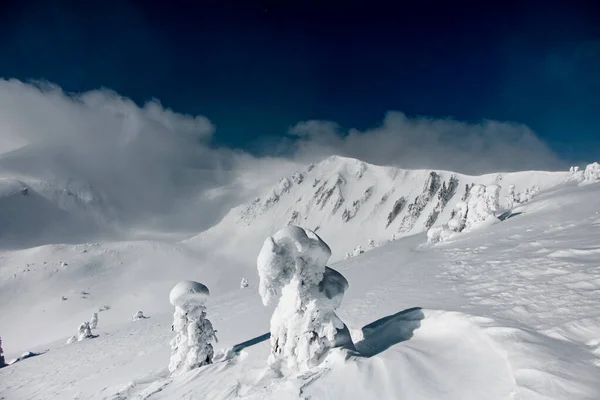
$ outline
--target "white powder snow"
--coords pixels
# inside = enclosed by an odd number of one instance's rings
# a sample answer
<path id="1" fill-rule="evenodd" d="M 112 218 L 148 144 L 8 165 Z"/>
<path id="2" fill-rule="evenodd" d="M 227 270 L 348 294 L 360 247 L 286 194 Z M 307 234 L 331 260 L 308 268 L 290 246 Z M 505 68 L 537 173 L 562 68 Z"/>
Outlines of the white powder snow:
<path id="1" fill-rule="evenodd" d="M 7 358 L 20 361 L 0 370 L 0 398 L 119 399 L 129 398 L 174 399 L 201 397 L 216 399 L 378 398 L 385 399 L 600 399 L 600 351 L 598 311 L 600 224 L 597 207 L 600 185 L 564 183 L 568 173 L 538 173 L 500 174 L 468 181 L 460 174 L 457 192 L 438 215 L 434 228 L 447 221 L 464 193 L 464 184 L 500 185 L 500 196 L 508 196 L 509 184 L 515 184 L 514 194 L 538 193 L 527 202 L 514 202 L 513 217 L 472 231 L 464 230 L 438 246 L 423 246 L 427 239 L 422 227 L 439 205 L 436 195 L 422 212 L 410 236 L 395 235 L 408 207 L 386 228 L 388 214 L 401 195 L 411 204 L 423 191 L 424 174 L 369 166 L 355 182 L 357 165 L 331 164 L 331 173 L 341 172 L 346 183 L 329 200 L 340 194 L 349 201 L 360 200 L 368 187 L 374 186 L 373 194 L 347 223 L 342 220 L 343 205 L 337 215 L 329 216 L 336 203 L 300 210 L 298 219 L 305 233 L 297 242 L 314 243 L 307 231 L 314 228 L 330 244 L 336 259 L 359 246 L 368 249 L 371 238 L 377 243 L 397 239 L 353 258 L 327 267 L 327 252 L 307 253 L 319 273 L 311 269 L 306 278 L 316 286 L 313 309 L 332 309 L 345 324 L 352 343 L 329 349 L 310 368 L 271 370 L 267 361 L 272 352 L 270 321 L 274 308 L 264 306 L 255 289 L 240 290 L 240 277 L 258 277 L 254 260 L 265 237 L 287 223 L 295 204 L 311 205 L 310 199 L 297 200 L 311 191 L 314 178 L 328 179 L 320 164 L 295 179 L 273 207 L 244 227 L 229 219 L 194 239 L 179 243 L 150 241 L 50 245 L 2 250 L 0 261 L 0 331 Z M 190 324 L 181 314 L 174 319 L 166 295 L 178 281 L 200 277 L 211 289 L 209 315 L 220 342 L 210 341 L 214 354 L 211 361 L 192 369 L 169 373 L 169 340 L 181 333 L 186 339 L 208 329 L 171 332 L 172 323 Z M 101 307 L 98 337 L 64 346 L 64 339 Z M 209 290 L 181 290 L 184 305 L 205 307 Z M 274 284 L 299 274 L 286 266 L 286 273 L 272 271 L 264 276 Z M 132 310 L 145 309 L 153 318 L 130 323 Z M 262 290 L 276 301 L 283 295 L 285 284 L 278 290 Z M 304 252 L 279 252 L 284 260 L 293 260 Z M 272 249 L 285 238 L 273 235 Z M 11 202 L 27 197 L 15 192 Z M 380 204 L 385 192 L 390 198 Z M 312 322 L 297 327 L 315 327 Z M 450 179 L 442 170 L 442 181 Z"/>

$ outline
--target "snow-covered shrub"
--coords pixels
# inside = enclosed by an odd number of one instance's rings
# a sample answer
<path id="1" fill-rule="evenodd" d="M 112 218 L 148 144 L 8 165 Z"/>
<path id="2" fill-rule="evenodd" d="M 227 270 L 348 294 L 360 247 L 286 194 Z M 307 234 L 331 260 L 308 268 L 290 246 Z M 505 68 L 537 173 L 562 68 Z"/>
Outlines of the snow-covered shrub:
<path id="1" fill-rule="evenodd" d="M 585 176 L 584 171 L 580 170 L 579 166 L 571 166 L 569 171 L 570 173 L 566 180 L 569 181 L 583 182 L 585 178 Z"/>
<path id="2" fill-rule="evenodd" d="M 240 283 L 240 288 L 247 288 L 249 285 L 249 283 L 247 279 L 248 278 L 242 277 L 242 279 Z"/>
<path id="3" fill-rule="evenodd" d="M 86 339 L 93 338 L 94 336 L 91 331 L 90 323 L 88 322 L 85 322 L 81 323 L 78 329 L 78 333 L 68 339 L 67 344 L 70 344 L 75 342 L 76 341 L 81 341 Z"/>
<path id="4" fill-rule="evenodd" d="M 447 224 L 440 226 L 430 228 L 427 232 L 427 243 L 433 244 L 445 241 L 458 232 L 459 232 L 458 228 L 460 223 L 457 218 L 453 218 Z"/>
<path id="5" fill-rule="evenodd" d="M 355 256 L 357 256 L 365 252 L 362 247 L 362 246 L 358 245 L 354 250 L 352 255 Z"/>
<path id="6" fill-rule="evenodd" d="M 599 182 L 600 180 L 600 164 L 597 162 L 593 162 L 595 163 L 588 164 L 585 169 L 584 174 L 584 182 L 587 183 L 592 183 Z"/>
<path id="7" fill-rule="evenodd" d="M 94 312 L 90 320 L 90 322 L 89 324 L 91 329 L 95 329 L 97 328 L 98 320 L 98 313 L 96 312 Z"/>
<path id="8" fill-rule="evenodd" d="M 206 317 L 206 311 L 205 303 L 209 295 L 209 290 L 205 285 L 192 281 L 181 281 L 171 289 L 169 299 L 171 304 L 175 307 L 173 329 L 177 336 L 170 342 L 172 351 L 168 370 L 173 374 L 179 374 L 212 363 L 214 352 L 211 342 L 217 340 L 212 324 Z"/>
<path id="9" fill-rule="evenodd" d="M 257 259 L 257 267 L 260 280 L 258 289 L 264 305 L 269 305 L 273 300 L 280 299 L 271 319 L 271 353 L 268 360 L 271 367 L 277 369 L 284 367 L 301 370 L 306 370 L 318 364 L 329 349 L 347 343 L 349 336 L 347 328 L 333 311 L 340 305 L 344 292 L 348 286 L 346 279 L 338 272 L 325 266 L 332 252 L 327 244 L 313 231 L 295 226 L 288 226 L 266 239 Z"/>
<path id="10" fill-rule="evenodd" d="M 301 184 L 303 182 L 304 178 L 303 174 L 299 172 L 295 172 L 292 176 L 292 178 L 293 182 L 297 184 Z"/>
<path id="11" fill-rule="evenodd" d="M 142 319 L 144 319 L 149 318 L 145 316 L 142 311 L 138 311 L 133 315 L 132 320 L 135 321 Z"/>
<path id="12" fill-rule="evenodd" d="M 436 243 L 441 241 L 441 235 L 445 227 L 441 226 L 439 227 L 434 227 L 430 228 L 427 232 L 427 239 L 428 243 Z"/>

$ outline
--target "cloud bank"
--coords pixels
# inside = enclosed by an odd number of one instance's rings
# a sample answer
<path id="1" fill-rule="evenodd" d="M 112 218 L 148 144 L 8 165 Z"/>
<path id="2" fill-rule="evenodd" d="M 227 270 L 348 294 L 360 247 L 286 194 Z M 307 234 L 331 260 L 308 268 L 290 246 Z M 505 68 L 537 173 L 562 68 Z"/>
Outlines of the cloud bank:
<path id="1" fill-rule="evenodd" d="M 399 112 L 388 112 L 380 126 L 364 131 L 353 129 L 344 132 L 336 123 L 327 121 L 302 121 L 291 128 L 288 137 L 275 138 L 269 148 L 288 148 L 287 155 L 256 155 L 210 145 L 217 129 L 207 117 L 181 114 L 164 107 L 156 100 L 141 106 L 109 90 L 104 89 L 78 94 L 66 94 L 59 87 L 45 83 L 25 83 L 14 80 L 0 80 L 0 177 L 41 180 L 58 186 L 87 185 L 109 207 L 113 220 L 128 228 L 196 232 L 206 229 L 220 220 L 230 208 L 262 193 L 282 176 L 289 175 L 305 163 L 318 161 L 333 154 L 358 158 L 371 163 L 409 168 L 436 168 L 474 174 L 498 171 L 564 168 L 561 162 L 527 127 L 518 124 L 487 121 L 480 124 L 470 124 L 447 119 L 410 118 Z"/>
<path id="2" fill-rule="evenodd" d="M 565 165 L 528 127 L 515 123 L 488 121 L 476 124 L 461 122 L 450 119 L 410 118 L 400 112 L 387 112 L 381 126 L 364 131 L 353 129 L 344 132 L 335 122 L 313 120 L 298 123 L 290 129 L 289 133 L 297 139 L 293 144 L 296 156 L 300 159 L 318 158 L 333 154 L 357 158 L 367 162 L 382 165 L 393 165 L 404 168 L 441 169 L 476 175 L 491 172 L 530 170 L 563 169 Z"/>
<path id="3" fill-rule="evenodd" d="M 152 101 L 140 107 L 132 101 L 109 90 L 98 90 L 74 95 L 65 93 L 57 86 L 46 84 L 31 84 L 13 80 L 0 80 L 0 174 L 5 177 L 24 179 L 39 179 L 65 188 L 87 186 L 110 207 L 112 218 L 125 228 L 169 229 L 196 232 L 214 224 L 232 207 L 260 193 L 280 177 L 281 173 L 290 173 L 299 166 L 289 160 L 266 157 L 260 158 L 238 151 L 209 146 L 216 127 L 205 117 L 180 114 L 165 108 L 157 101 Z"/>

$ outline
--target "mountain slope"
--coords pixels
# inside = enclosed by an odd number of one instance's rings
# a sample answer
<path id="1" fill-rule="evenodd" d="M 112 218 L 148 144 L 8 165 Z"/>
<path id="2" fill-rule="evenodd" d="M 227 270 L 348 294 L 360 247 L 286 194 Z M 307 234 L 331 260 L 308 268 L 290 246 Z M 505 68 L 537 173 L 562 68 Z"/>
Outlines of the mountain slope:
<path id="1" fill-rule="evenodd" d="M 320 235 L 332 238 L 333 260 L 339 260 L 360 245 L 365 250 L 391 240 L 425 231 L 430 227 L 447 222 L 457 203 L 465 199 L 467 191 L 474 184 L 491 185 L 501 185 L 500 197 L 502 205 L 511 184 L 517 193 L 524 193 L 543 191 L 561 184 L 569 177 L 569 172 L 546 172 L 532 171 L 469 176 L 446 171 L 410 170 L 370 165 L 358 160 L 334 156 L 281 180 L 267 193 L 248 204 L 236 207 L 216 226 L 189 241 L 205 249 L 219 248 L 218 243 L 229 241 L 244 254 L 258 247 L 266 236 L 288 224 L 294 224 L 314 230 Z"/>
<path id="2" fill-rule="evenodd" d="M 440 398 L 451 399 L 599 399 L 600 349 L 597 334 L 600 329 L 599 307 L 600 273 L 597 262 L 600 246 L 600 218 L 596 207 L 600 185 L 579 186 L 569 185 L 547 191 L 518 209 L 521 214 L 486 229 L 459 235 L 441 245 L 427 246 L 424 233 L 400 239 L 365 254 L 331 265 L 346 276 L 350 285 L 338 313 L 350 330 L 361 357 L 335 350 L 320 367 L 305 376 L 272 377 L 265 368 L 269 345 L 265 335 L 269 328 L 270 308 L 262 306 L 257 290 L 255 258 L 248 255 L 241 265 L 225 261 L 208 267 L 203 260 L 185 265 L 172 246 L 138 242 L 136 252 L 122 244 L 121 250 L 87 251 L 103 262 L 96 273 L 84 279 L 97 302 L 112 300 L 113 308 L 100 314 L 98 338 L 65 346 L 63 340 L 45 346 L 48 352 L 0 370 L 0 398 L 49 398 L 170 399 L 193 398 L 230 399 L 236 398 L 289 399 L 301 398 L 414 399 Z M 216 363 L 176 378 L 167 378 L 171 316 L 167 296 L 173 281 L 181 276 L 206 282 L 212 292 L 207 311 L 219 338 Z M 19 332 L 39 332 L 30 341 L 44 343 L 39 331 L 48 327 L 34 318 L 7 320 L 1 315 L 0 326 L 20 323 Z M 146 251 L 147 255 L 140 265 L 132 268 L 128 279 L 116 279 L 119 269 L 107 270 L 108 264 L 130 263 Z M 27 293 L 36 282 L 38 301 L 49 297 L 31 276 L 22 280 L 15 289 Z M 152 318 L 134 323 L 126 320 L 138 307 Z M 76 281 L 74 276 L 65 276 L 53 284 L 64 288 Z M 76 329 L 75 320 L 55 318 L 54 323 Z M 248 276 L 251 287 L 239 290 L 240 275 Z M 26 260 L 24 252 L 11 253 L 12 263 Z M 67 306 L 81 308 L 86 299 Z M 13 340 L 3 340 L 7 352 Z M 323 235 L 329 244 L 336 238 Z"/>
<path id="3" fill-rule="evenodd" d="M 102 202 L 90 188 L 80 188 L 72 183 L 64 188 L 59 187 L 49 182 L 29 180 L 27 184 L 23 181 L 9 178 L 0 180 L 0 247 L 4 249 L 25 248 L 43 244 L 56 243 L 78 243 L 82 237 L 90 238 L 99 237 L 102 232 L 109 233 L 108 222 L 105 217 L 108 213 L 102 209 Z"/>

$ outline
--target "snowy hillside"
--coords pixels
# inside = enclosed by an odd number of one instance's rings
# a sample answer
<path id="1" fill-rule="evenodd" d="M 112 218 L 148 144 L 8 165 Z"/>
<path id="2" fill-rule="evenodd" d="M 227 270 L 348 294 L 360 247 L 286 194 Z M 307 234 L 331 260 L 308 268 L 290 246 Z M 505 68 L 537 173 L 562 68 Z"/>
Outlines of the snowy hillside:
<path id="1" fill-rule="evenodd" d="M 261 243 L 249 255 L 234 237 L 215 244 L 214 253 L 199 249 L 197 240 L 176 245 L 152 242 L 138 242 L 73 246 L 52 246 L 3 252 L 0 261 L 0 290 L 2 345 L 9 359 L 25 349 L 42 353 L 0 370 L 0 397 L 7 399 L 186 399 L 196 398 L 219 399 L 340 399 L 600 399 L 599 281 L 600 217 L 597 208 L 600 184 L 580 186 L 573 183 L 546 190 L 515 210 L 520 214 L 477 232 L 461 234 L 440 245 L 427 245 L 425 233 L 404 237 L 351 259 L 332 264 L 350 283 L 337 314 L 348 327 L 357 352 L 334 349 L 319 366 L 305 373 L 277 376 L 267 369 L 269 320 L 273 309 L 262 305 L 258 291 L 256 256 L 266 236 L 257 234 Z M 173 308 L 169 303 L 169 290 L 181 279 L 198 279 L 210 288 L 206 314 L 217 331 L 214 363 L 175 377 L 168 377 L 169 351 Z M 360 231 L 351 221 L 365 221 L 373 211 L 384 223 L 388 213 L 373 206 L 359 210 L 347 223 L 341 218 L 347 202 L 359 197 L 371 185 L 387 182 L 409 198 L 409 205 L 422 191 L 428 171 L 394 175 L 390 169 L 367 166 L 362 178 L 350 178 L 352 170 L 342 170 L 344 182 L 360 183 L 370 173 L 380 179 L 359 184 L 354 192 L 334 189 L 322 212 L 309 223 L 340 220 L 337 233 L 320 232 L 333 251 Z M 273 207 L 251 221 L 239 219 L 243 206 L 224 221 L 242 231 L 261 221 L 255 232 L 270 228 L 263 215 L 288 217 L 282 199 L 300 194 L 295 182 Z M 111 305 L 99 313 L 97 337 L 68 345 L 64 341 L 102 305 Z M 536 183 L 542 190 L 561 182 L 561 174 L 535 173 L 531 179 L 515 173 L 513 182 L 520 191 Z M 306 172 L 311 200 L 318 189 L 312 189 L 313 171 Z M 150 318 L 132 321 L 131 316 L 140 309 Z M 379 199 L 388 188 L 373 188 L 374 199 Z M 329 180 L 340 172 L 338 163 L 329 170 Z M 397 233 L 405 216 L 389 225 Z M 332 210 L 340 197 L 347 199 L 333 215 Z M 239 288 L 242 275 L 248 278 L 249 287 Z M 428 204 L 423 212 L 428 216 L 436 205 Z M 319 210 L 318 198 L 306 203 Z M 415 177 L 410 190 L 401 187 Z M 494 176 L 476 178 L 493 183 Z M 451 177 L 440 171 L 445 181 Z"/>
<path id="2" fill-rule="evenodd" d="M 353 253 L 359 246 L 365 251 L 391 240 L 422 232 L 433 226 L 448 222 L 457 203 L 466 199 L 469 189 L 475 184 L 500 186 L 501 207 L 505 205 L 510 186 L 514 185 L 516 193 L 524 199 L 532 197 L 536 194 L 564 183 L 568 176 L 569 172 L 544 172 L 532 171 L 471 176 L 445 171 L 421 170 L 409 170 L 371 165 L 354 159 L 332 156 L 324 161 L 281 179 L 270 191 L 249 203 L 235 208 L 216 226 L 191 239 L 192 243 L 206 249 L 219 249 L 218 243 L 226 240 L 234 244 L 239 253 L 245 256 L 260 247 L 263 239 L 285 225 L 292 224 L 312 229 L 320 235 L 330 238 L 334 260 L 343 259 L 348 252 Z"/>
<path id="3" fill-rule="evenodd" d="M 101 201 L 89 187 L 81 188 L 72 183 L 65 186 L 59 186 L 49 182 L 29 180 L 29 182 L 9 178 L 0 180 L 0 240 L 2 249 L 9 249 L 53 243 L 79 243 L 84 237 L 88 240 L 112 233 L 109 223 L 107 210 L 103 210 Z"/>
<path id="4" fill-rule="evenodd" d="M 90 165 L 81 160 L 85 155 L 66 146 L 54 146 L 45 144 L 29 145 L 0 155 L 0 222 L 0 248 L 6 249 L 31 247 L 36 245 L 65 243 L 80 244 L 102 240 L 161 239 L 177 240 L 194 235 L 215 224 L 233 207 L 248 200 L 271 185 L 274 178 L 258 161 L 250 171 L 236 166 L 217 172 L 199 167 L 180 167 L 168 172 L 154 171 L 150 168 L 108 166 L 103 157 Z M 294 162 L 278 162 L 283 172 L 298 167 Z M 28 197 L 15 195 L 29 193 Z"/>

